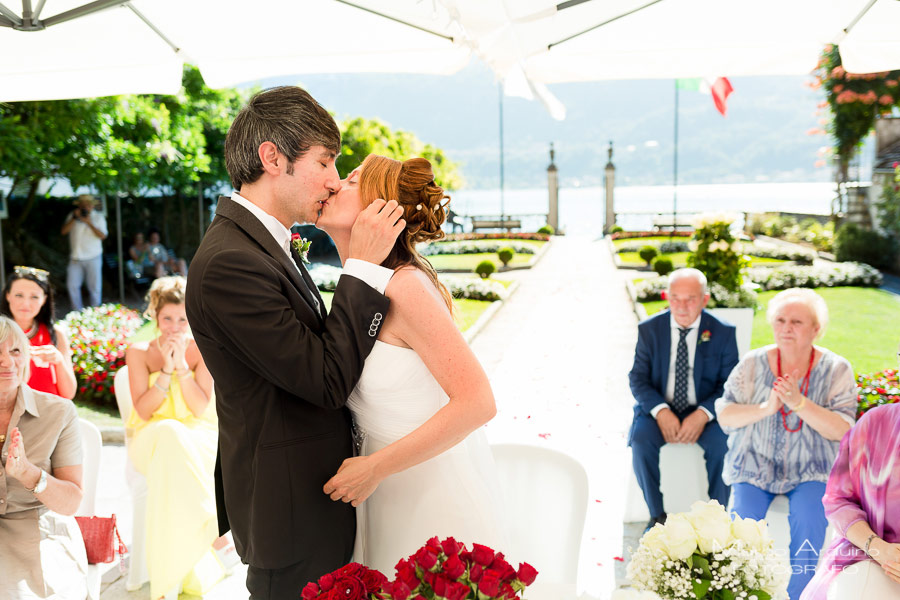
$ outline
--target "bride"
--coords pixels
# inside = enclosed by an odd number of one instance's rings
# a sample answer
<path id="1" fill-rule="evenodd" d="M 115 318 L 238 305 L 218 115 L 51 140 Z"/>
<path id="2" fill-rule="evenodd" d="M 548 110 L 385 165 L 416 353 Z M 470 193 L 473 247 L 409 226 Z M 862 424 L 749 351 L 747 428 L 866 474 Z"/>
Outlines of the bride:
<path id="1" fill-rule="evenodd" d="M 454 537 L 460 542 L 502 546 L 504 541 L 496 497 L 492 458 L 483 432 L 478 429 L 496 414 L 493 395 L 486 374 L 454 323 L 452 299 L 431 265 L 414 249 L 417 242 L 441 239 L 447 196 L 435 182 L 430 162 L 421 158 L 399 161 L 371 154 L 343 183 L 340 191 L 323 203 L 316 226 L 330 234 L 343 261 L 348 253 L 351 228 L 358 214 L 376 198 L 398 199 L 407 227 L 382 265 L 395 270 L 385 293 L 392 302 L 375 346 L 365 363 L 363 373 L 347 404 L 362 438 L 360 456 L 347 459 L 323 489 L 334 500 L 349 502 L 357 508 L 357 535 L 353 559 L 390 576 L 398 560 L 409 556 L 433 536 Z"/>

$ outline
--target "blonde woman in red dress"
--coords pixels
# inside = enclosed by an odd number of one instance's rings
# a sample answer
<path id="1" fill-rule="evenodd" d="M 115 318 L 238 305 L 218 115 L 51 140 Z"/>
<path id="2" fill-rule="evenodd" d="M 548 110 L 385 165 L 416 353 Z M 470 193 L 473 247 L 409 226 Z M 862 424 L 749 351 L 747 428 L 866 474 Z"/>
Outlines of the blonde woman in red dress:
<path id="1" fill-rule="evenodd" d="M 53 323 L 55 309 L 53 292 L 49 280 L 49 274 L 46 270 L 16 265 L 13 275 L 8 279 L 0 300 L 0 314 L 12 318 L 25 333 L 31 344 L 30 376 L 27 383 L 32 389 L 71 399 L 75 396 L 77 384 L 72 361 L 72 354 L 68 339 L 64 331 Z"/>

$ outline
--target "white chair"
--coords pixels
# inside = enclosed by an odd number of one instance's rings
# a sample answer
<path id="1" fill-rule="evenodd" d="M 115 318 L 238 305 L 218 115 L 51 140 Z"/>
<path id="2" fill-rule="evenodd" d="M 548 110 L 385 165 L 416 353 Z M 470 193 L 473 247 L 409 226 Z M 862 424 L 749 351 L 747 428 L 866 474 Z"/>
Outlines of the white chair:
<path id="1" fill-rule="evenodd" d="M 707 471 L 702 448 L 697 444 L 666 444 L 660 450 L 660 488 L 663 495 L 665 511 L 670 514 L 688 511 L 693 503 L 699 500 L 705 502 L 709 500 Z M 632 467 L 627 468 L 626 501 L 623 522 L 646 522 L 651 517 Z M 631 457 L 630 451 L 626 456 Z"/>
<path id="2" fill-rule="evenodd" d="M 145 477 L 137 471 L 129 459 L 125 466 L 125 477 L 133 499 L 132 538 L 130 549 L 129 571 L 126 581 L 126 590 L 131 591 L 140 589 L 145 582 L 149 581 L 149 576 L 146 560 L 146 510 L 148 490 Z M 123 423 L 127 422 L 133 407 L 128 378 L 128 367 L 124 366 L 118 371 L 114 378 L 115 394 L 118 407 Z M 126 450 L 130 440 L 126 434 Z"/>
<path id="3" fill-rule="evenodd" d="M 82 465 L 83 471 L 83 497 L 75 516 L 94 516 L 98 483 L 102 444 L 102 437 L 98 428 L 92 423 L 84 419 L 79 419 L 84 456 Z M 101 579 L 101 565 L 88 565 L 87 581 L 89 598 L 93 600 L 99 600 Z"/>
<path id="4" fill-rule="evenodd" d="M 504 495 L 503 512 L 508 523 L 518 524 L 509 531 L 511 546 L 503 551 L 513 562 L 527 561 L 539 571 L 538 579 L 525 593 L 530 600 L 552 599 L 563 600 L 576 598 L 576 587 L 579 558 L 588 500 L 588 477 L 582 465 L 570 456 L 554 450 L 532 446 L 513 444 L 499 444 L 491 446 L 497 468 L 499 484 Z"/>

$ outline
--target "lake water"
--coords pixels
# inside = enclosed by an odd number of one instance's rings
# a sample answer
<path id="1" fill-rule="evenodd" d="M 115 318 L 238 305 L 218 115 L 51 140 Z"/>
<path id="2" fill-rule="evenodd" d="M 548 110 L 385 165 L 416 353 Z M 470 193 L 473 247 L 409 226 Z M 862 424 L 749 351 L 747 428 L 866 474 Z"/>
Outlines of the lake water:
<path id="1" fill-rule="evenodd" d="M 829 182 L 818 183 L 783 183 L 680 185 L 677 190 L 678 213 L 717 212 L 787 212 L 828 215 L 831 210 L 831 202 L 834 195 L 834 184 Z M 614 198 L 618 224 L 627 229 L 648 229 L 656 213 L 672 213 L 673 186 L 631 186 L 616 188 Z M 559 189 L 559 224 L 567 233 L 600 234 L 603 228 L 605 209 L 605 193 L 601 187 Z M 505 215 L 531 215 L 522 217 L 524 231 L 533 231 L 545 223 L 548 206 L 548 193 L 546 189 L 505 190 L 503 203 Z M 462 190 L 452 193 L 452 210 L 461 215 L 500 215 L 500 190 Z"/>

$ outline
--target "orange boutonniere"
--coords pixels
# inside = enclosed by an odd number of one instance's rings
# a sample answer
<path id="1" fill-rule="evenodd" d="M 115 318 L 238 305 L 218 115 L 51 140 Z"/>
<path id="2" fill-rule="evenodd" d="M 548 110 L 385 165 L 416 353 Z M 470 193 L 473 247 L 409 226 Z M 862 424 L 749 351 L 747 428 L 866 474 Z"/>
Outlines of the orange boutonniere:
<path id="1" fill-rule="evenodd" d="M 701 334 L 700 339 L 700 343 L 704 343 L 710 341 L 711 337 L 711 333 L 710 330 L 704 330 Z"/>

